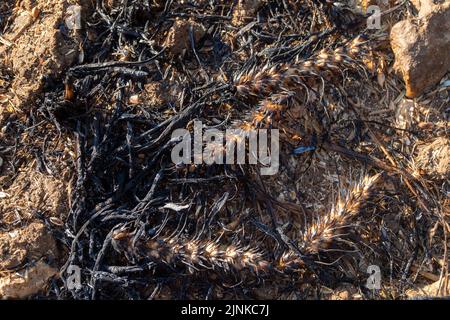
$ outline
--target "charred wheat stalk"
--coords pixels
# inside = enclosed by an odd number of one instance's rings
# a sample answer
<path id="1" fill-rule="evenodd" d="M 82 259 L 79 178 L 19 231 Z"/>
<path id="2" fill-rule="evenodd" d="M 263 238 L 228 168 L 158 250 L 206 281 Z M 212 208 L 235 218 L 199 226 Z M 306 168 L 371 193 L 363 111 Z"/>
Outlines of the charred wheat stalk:
<path id="1" fill-rule="evenodd" d="M 160 262 L 174 266 L 182 264 L 188 266 L 190 270 L 213 269 L 220 269 L 228 272 L 232 270 L 239 271 L 245 269 L 249 269 L 257 273 L 267 271 L 270 266 L 269 262 L 263 259 L 263 255 L 260 251 L 250 247 L 245 247 L 237 245 L 222 245 L 215 241 L 192 240 L 188 241 L 182 241 L 179 239 L 167 239 L 163 240 L 152 240 L 147 243 L 148 256 Z"/>
<path id="2" fill-rule="evenodd" d="M 301 89 L 308 78 L 315 78 L 320 77 L 327 72 L 339 72 L 346 68 L 355 68 L 357 61 L 362 59 L 369 51 L 365 45 L 365 40 L 363 36 L 359 36 L 344 46 L 331 50 L 324 49 L 319 53 L 308 59 L 295 63 L 288 63 L 278 64 L 271 67 L 266 67 L 261 70 L 253 70 L 248 73 L 238 76 L 235 80 L 235 88 L 238 95 L 244 97 L 264 97 L 280 91 L 295 91 Z"/>
<path id="3" fill-rule="evenodd" d="M 344 198 L 339 197 L 337 202 L 327 214 L 316 218 L 306 227 L 301 239 L 304 250 L 308 253 L 317 253 L 327 248 L 332 241 L 342 235 L 341 232 L 343 228 L 347 227 L 354 217 L 359 213 L 365 202 L 369 197 L 374 186 L 381 174 L 377 174 L 371 177 L 366 176 L 350 190 Z"/>

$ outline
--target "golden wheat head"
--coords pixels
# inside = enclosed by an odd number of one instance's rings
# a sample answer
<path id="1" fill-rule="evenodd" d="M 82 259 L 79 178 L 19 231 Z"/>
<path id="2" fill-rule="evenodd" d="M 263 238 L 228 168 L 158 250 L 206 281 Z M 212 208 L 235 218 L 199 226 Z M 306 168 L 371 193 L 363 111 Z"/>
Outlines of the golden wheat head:
<path id="1" fill-rule="evenodd" d="M 327 214 L 317 217 L 306 227 L 302 237 L 302 247 L 309 253 L 317 253 L 322 250 L 327 248 L 332 241 L 340 236 L 340 233 L 360 211 L 365 202 L 369 197 L 373 187 L 381 175 L 377 174 L 373 176 L 365 176 L 361 181 L 357 183 L 350 189 L 344 197 L 339 196 L 337 202 Z"/>
<path id="2" fill-rule="evenodd" d="M 238 95 L 244 97 L 264 97 L 280 91 L 302 90 L 302 85 L 308 78 L 315 77 L 319 77 L 324 72 L 329 71 L 333 72 L 338 71 L 344 68 L 351 68 L 355 66 L 355 61 L 363 59 L 369 50 L 363 37 L 358 36 L 347 44 L 334 50 L 324 49 L 312 57 L 306 60 L 299 61 L 295 63 L 282 63 L 269 67 L 265 67 L 260 70 L 254 69 L 247 73 L 238 76 L 235 80 L 235 87 Z"/>
<path id="3" fill-rule="evenodd" d="M 237 245 L 222 245 L 215 241 L 196 240 L 182 241 L 178 239 L 168 239 L 166 240 L 152 240 L 147 243 L 148 255 L 156 260 L 164 263 L 170 265 L 184 264 L 194 269 L 221 269 L 227 271 L 233 269 L 238 271 L 247 268 L 257 273 L 268 269 L 270 265 L 267 261 L 263 259 L 263 254 L 259 251 L 250 247 L 244 247 Z"/>

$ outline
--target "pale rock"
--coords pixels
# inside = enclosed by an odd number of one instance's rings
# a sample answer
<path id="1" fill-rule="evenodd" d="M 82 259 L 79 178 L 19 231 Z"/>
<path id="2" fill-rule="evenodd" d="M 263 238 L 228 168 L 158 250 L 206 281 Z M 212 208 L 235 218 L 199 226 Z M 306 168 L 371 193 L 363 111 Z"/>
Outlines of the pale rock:
<path id="1" fill-rule="evenodd" d="M 450 69 L 450 0 L 443 4 L 432 5 L 421 0 L 421 8 L 419 17 L 398 22 L 391 30 L 391 45 L 395 55 L 395 62 L 394 67 L 403 77 L 406 87 L 406 96 L 411 98 L 416 97 L 423 93 L 425 90 L 438 83 L 442 78 Z"/>

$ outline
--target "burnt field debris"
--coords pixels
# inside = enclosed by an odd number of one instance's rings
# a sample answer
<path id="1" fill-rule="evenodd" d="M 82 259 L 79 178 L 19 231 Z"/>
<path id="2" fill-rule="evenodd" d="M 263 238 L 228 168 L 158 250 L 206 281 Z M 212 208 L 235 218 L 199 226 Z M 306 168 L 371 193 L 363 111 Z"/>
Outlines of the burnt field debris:
<path id="1" fill-rule="evenodd" d="M 405 84 L 393 71 L 394 56 L 389 45 L 389 30 L 394 23 L 417 12 L 409 1 L 386 1 L 381 28 L 368 30 L 366 8 L 378 1 L 326 1 L 212 0 L 172 1 L 146 0 L 56 1 L 11 1 L 0 4 L 0 239 L 0 282 L 0 296 L 8 298 L 59 299 L 399 299 L 448 295 L 449 194 L 448 77 L 414 100 L 405 97 Z M 194 132 L 194 121 L 201 121 L 204 131 L 235 129 L 243 133 L 259 129 L 279 129 L 279 172 L 261 176 L 260 165 L 239 164 L 173 163 L 172 150 L 179 141 L 171 136 L 177 128 Z M 79 6 L 80 26 L 68 28 L 68 7 Z M 205 143 L 205 153 L 224 154 L 224 147 Z M 52 238 L 28 248 L 26 240 Z M 32 280 L 16 275 L 32 268 Z M 372 269 L 381 278 L 369 285 Z"/>

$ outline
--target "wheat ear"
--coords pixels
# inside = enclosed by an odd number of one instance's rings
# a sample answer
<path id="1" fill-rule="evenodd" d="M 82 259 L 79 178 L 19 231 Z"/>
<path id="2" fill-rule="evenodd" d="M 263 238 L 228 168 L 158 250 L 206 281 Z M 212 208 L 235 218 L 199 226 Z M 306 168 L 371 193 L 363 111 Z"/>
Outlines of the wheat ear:
<path id="1" fill-rule="evenodd" d="M 235 270 L 240 270 L 248 268 L 257 273 L 262 271 L 266 271 L 271 265 L 263 258 L 263 254 L 259 250 L 249 247 L 245 247 L 238 245 L 222 245 L 215 241 L 194 240 L 184 241 L 180 241 L 180 239 L 168 239 L 166 240 L 152 240 L 147 243 L 148 252 L 148 256 L 153 258 L 157 261 L 172 265 L 178 265 L 181 263 L 190 267 L 190 269 L 221 269 L 226 271 Z"/>
<path id="2" fill-rule="evenodd" d="M 338 71 L 347 67 L 354 67 L 356 60 L 361 60 L 369 51 L 365 44 L 364 37 L 358 36 L 346 45 L 332 50 L 324 49 L 309 59 L 294 63 L 283 63 L 275 65 L 271 67 L 265 67 L 261 70 L 254 69 L 247 73 L 239 75 L 234 81 L 237 94 L 243 97 L 261 97 L 268 96 L 279 91 L 289 91 L 298 89 L 308 78 L 320 76 L 326 71 Z"/>
<path id="3" fill-rule="evenodd" d="M 334 239 L 340 236 L 340 231 L 349 224 L 354 217 L 359 213 L 364 203 L 369 197 L 374 185 L 378 180 L 381 174 L 377 174 L 373 176 L 366 176 L 351 188 L 344 197 L 339 197 L 337 202 L 327 214 L 315 218 L 305 229 L 302 235 L 302 246 L 307 253 L 316 253 L 327 248 L 332 241 Z"/>

